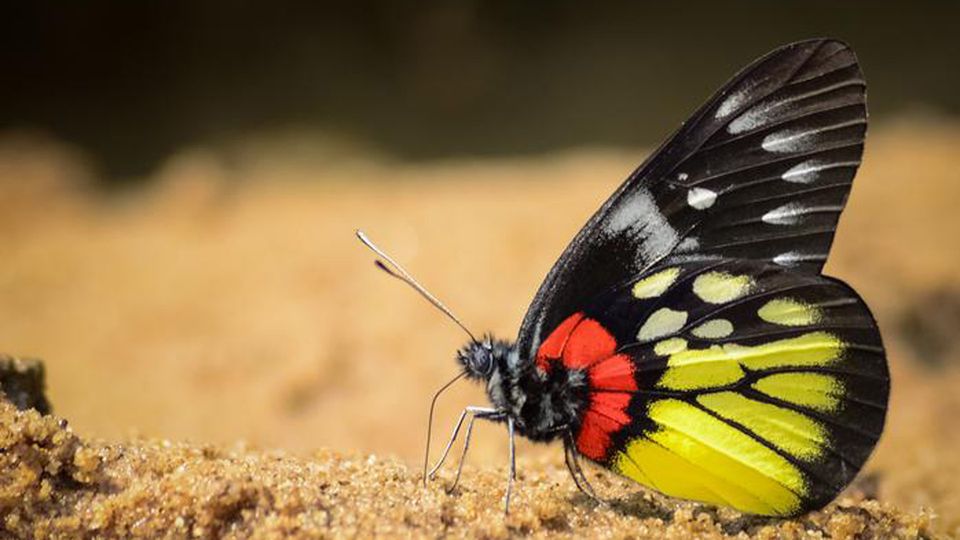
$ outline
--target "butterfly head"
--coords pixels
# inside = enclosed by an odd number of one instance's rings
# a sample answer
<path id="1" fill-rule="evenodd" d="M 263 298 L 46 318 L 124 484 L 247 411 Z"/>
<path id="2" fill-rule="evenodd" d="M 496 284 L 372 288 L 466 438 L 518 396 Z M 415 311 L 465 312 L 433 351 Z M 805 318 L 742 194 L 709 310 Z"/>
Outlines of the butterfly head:
<path id="1" fill-rule="evenodd" d="M 496 369 L 504 363 L 513 348 L 508 342 L 494 339 L 489 336 L 484 336 L 481 340 L 471 341 L 457 352 L 457 361 L 461 364 L 469 378 L 477 380 L 489 380 Z"/>

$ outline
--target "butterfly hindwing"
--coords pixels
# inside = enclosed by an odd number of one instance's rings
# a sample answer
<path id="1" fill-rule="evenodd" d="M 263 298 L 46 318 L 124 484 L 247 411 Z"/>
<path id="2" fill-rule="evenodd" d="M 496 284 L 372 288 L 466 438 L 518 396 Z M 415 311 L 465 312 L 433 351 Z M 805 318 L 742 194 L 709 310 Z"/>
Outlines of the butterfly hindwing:
<path id="1" fill-rule="evenodd" d="M 854 54 L 844 43 L 833 40 L 814 40 L 788 45 L 755 62 L 731 80 L 620 186 L 571 242 L 544 281 L 526 315 L 518 337 L 518 350 L 532 357 L 550 329 L 627 276 L 637 275 L 668 256 L 676 261 L 716 258 L 741 258 L 771 262 L 803 272 L 818 274 L 826 257 L 861 154 L 866 125 L 865 86 Z"/>
<path id="2" fill-rule="evenodd" d="M 831 500 L 857 473 L 877 442 L 883 427 L 889 386 L 887 368 L 879 332 L 865 304 L 847 285 L 829 278 L 790 271 L 768 262 L 726 260 L 663 266 L 610 292 L 570 319 L 566 328 L 558 328 L 545 344 L 562 343 L 561 349 L 600 347 L 591 362 L 581 365 L 591 382 L 590 404 L 576 433 L 578 449 L 584 455 L 636 481 L 670 495 L 734 507 L 749 513 L 786 516 L 819 507 Z M 543 351 L 557 358 L 591 358 L 583 350 Z"/>

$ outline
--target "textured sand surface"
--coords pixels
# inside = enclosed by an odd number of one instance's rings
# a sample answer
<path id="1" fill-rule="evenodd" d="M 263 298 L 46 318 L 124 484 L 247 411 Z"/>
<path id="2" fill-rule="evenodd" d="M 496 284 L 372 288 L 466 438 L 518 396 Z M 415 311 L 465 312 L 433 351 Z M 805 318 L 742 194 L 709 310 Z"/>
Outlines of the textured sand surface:
<path id="1" fill-rule="evenodd" d="M 684 503 L 679 507 L 597 472 L 597 480 L 620 503 L 607 511 L 580 499 L 565 474 L 560 447 L 520 444 L 521 479 L 515 513 L 505 522 L 499 512 L 506 455 L 502 427 L 478 426 L 461 491 L 448 498 L 439 485 L 424 491 L 416 483 L 429 395 L 454 374 L 453 354 L 464 337 L 407 289 L 377 272 L 352 234 L 359 225 L 404 263 L 474 329 L 512 337 L 540 280 L 571 236 L 646 152 L 585 151 L 531 158 L 408 164 L 312 138 L 268 138 L 217 149 L 186 150 L 170 160 L 146 188 L 105 197 L 83 187 L 97 172 L 68 147 L 21 136 L 0 136 L 0 353 L 45 360 L 50 401 L 86 444 L 48 422 L 36 423 L 37 451 L 9 428 L 13 413 L 4 412 L 4 481 L 3 512 L 20 509 L 18 527 L 95 527 L 120 537 L 138 527 L 175 537 L 216 531 L 265 534 L 294 519 L 329 524 L 330 535 L 374 530 L 424 536 L 521 533 L 657 536 L 663 527 L 695 527 L 759 533 L 767 526 L 816 531 L 862 518 L 864 525 L 960 536 L 960 344 L 950 320 L 960 299 L 960 212 L 959 127 L 905 123 L 872 128 L 863 162 L 826 271 L 851 283 L 868 300 L 882 328 L 894 374 L 888 426 L 859 486 L 881 503 L 843 499 L 840 507 L 793 524 L 763 524 Z M 485 404 L 481 389 L 460 383 L 439 401 L 434 446 L 442 443 L 462 406 Z M 15 477 L 41 502 L 31 515 L 11 485 Z"/>
<path id="2" fill-rule="evenodd" d="M 106 538 L 192 537 L 197 538 L 294 538 L 376 536 L 499 538 L 528 534 L 536 537 L 753 538 L 908 538 L 931 536 L 929 515 L 905 513 L 863 497 L 856 489 L 823 511 L 790 521 L 751 518 L 642 493 L 616 498 L 603 508 L 572 490 L 566 470 L 551 463 L 522 461 L 520 484 L 512 513 L 504 517 L 500 497 L 504 479 L 490 470 L 470 471 L 454 495 L 445 492 L 443 479 L 424 489 L 417 474 L 396 459 L 322 452 L 306 457 L 236 448 L 229 449 L 152 440 L 133 440 L 117 444 L 84 441 L 56 418 L 18 412 L 6 402 L 0 405 L 0 523 L 8 533 L 21 538 L 75 538 L 94 535 Z M 598 486 L 608 492 L 613 488 L 601 480 Z"/>

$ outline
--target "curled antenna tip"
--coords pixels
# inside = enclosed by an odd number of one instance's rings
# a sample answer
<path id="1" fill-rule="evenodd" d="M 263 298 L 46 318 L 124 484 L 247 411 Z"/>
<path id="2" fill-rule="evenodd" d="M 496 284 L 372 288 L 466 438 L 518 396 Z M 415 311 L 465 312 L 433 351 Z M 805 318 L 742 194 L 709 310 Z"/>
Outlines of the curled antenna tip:
<path id="1" fill-rule="evenodd" d="M 371 241 L 361 229 L 355 229 L 355 236 L 369 249 L 381 258 L 375 261 L 375 265 L 389 275 L 406 283 L 463 329 L 473 342 L 478 342 L 473 333 L 441 302 L 415 279 L 397 262 Z"/>
<path id="2" fill-rule="evenodd" d="M 388 265 L 379 259 L 375 259 L 375 266 L 389 275 L 399 279 L 403 278 L 397 274 L 387 266 Z"/>

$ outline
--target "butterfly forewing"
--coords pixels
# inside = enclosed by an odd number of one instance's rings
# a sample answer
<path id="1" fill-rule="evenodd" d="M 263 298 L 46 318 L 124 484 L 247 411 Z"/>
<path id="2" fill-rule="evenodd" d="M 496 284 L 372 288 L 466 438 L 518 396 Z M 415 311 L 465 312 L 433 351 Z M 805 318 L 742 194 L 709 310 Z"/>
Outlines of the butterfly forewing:
<path id="1" fill-rule="evenodd" d="M 729 82 L 616 191 L 578 234 L 550 272 L 525 317 L 518 339 L 518 351 L 548 373 L 554 360 L 584 372 L 590 385 L 589 399 L 575 434 L 579 453 L 641 483 L 673 496 L 730 506 L 750 513 L 785 516 L 825 505 L 852 480 L 874 448 L 884 424 L 890 381 L 879 331 L 866 305 L 848 285 L 820 274 L 861 156 L 866 125 L 865 84 L 853 53 L 845 44 L 832 40 L 812 40 L 783 47 L 754 63 Z"/>
<path id="2" fill-rule="evenodd" d="M 827 256 L 835 228 L 860 158 L 866 125 L 865 86 L 853 52 L 845 44 L 832 40 L 815 40 L 789 45 L 777 50 L 745 69 L 708 101 L 670 140 L 633 173 L 595 214 L 566 249 L 541 286 L 521 326 L 517 344 L 521 352 L 532 356 L 548 332 L 574 311 L 628 276 L 637 275 L 668 256 L 684 260 L 731 257 L 766 261 L 818 274 Z"/>

